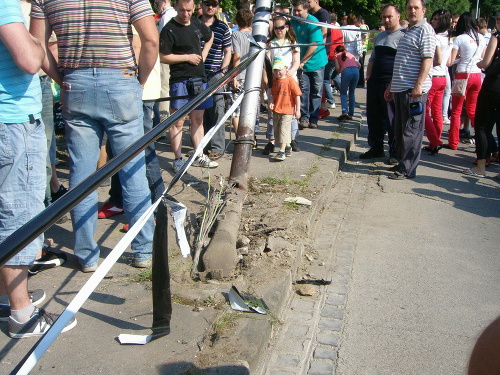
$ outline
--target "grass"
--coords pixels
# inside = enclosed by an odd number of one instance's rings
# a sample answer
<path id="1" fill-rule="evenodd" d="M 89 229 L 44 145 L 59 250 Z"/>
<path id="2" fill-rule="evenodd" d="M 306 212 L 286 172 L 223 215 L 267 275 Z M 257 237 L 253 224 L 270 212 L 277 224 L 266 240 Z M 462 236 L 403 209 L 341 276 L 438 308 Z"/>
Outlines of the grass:
<path id="1" fill-rule="evenodd" d="M 296 201 L 285 201 L 284 204 L 285 208 L 289 210 L 298 210 L 300 206 Z"/>
<path id="2" fill-rule="evenodd" d="M 304 179 L 293 179 L 288 175 L 283 174 L 283 178 L 269 177 L 262 177 L 259 182 L 271 185 L 282 185 L 302 187 L 307 187 L 312 176 L 317 172 L 318 168 L 316 160 L 311 166 L 307 172 Z"/>
<path id="3" fill-rule="evenodd" d="M 149 268 L 142 271 L 138 274 L 131 277 L 131 281 L 136 282 L 148 282 L 152 281 L 152 268 Z"/>
<path id="4" fill-rule="evenodd" d="M 220 334 L 226 330 L 235 326 L 236 322 L 241 316 L 242 314 L 239 312 L 234 311 L 230 310 L 232 311 L 227 311 L 222 314 L 213 324 L 213 329 L 214 333 Z"/>

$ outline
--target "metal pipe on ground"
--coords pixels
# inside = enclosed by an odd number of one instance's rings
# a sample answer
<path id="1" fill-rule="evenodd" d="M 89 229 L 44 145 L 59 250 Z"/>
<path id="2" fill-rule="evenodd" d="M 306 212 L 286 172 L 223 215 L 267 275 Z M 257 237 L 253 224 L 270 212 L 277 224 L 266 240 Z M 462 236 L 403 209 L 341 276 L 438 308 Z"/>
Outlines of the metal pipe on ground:
<path id="1" fill-rule="evenodd" d="M 225 208 L 217 223 L 217 229 L 202 257 L 204 268 L 214 278 L 221 278 L 231 276 L 238 262 L 238 257 L 236 251 L 236 244 L 244 199 L 246 198 L 248 185 L 248 170 L 254 138 L 254 128 L 257 115 L 257 104 L 259 100 L 265 55 L 266 40 L 268 35 L 271 12 L 271 0 L 257 0 L 255 13 L 252 26 L 252 35 L 258 45 L 251 45 L 250 54 L 260 51 L 257 57 L 247 69 L 244 87 L 246 93 L 241 106 L 238 129 L 228 183 L 230 187 L 227 191 Z"/>

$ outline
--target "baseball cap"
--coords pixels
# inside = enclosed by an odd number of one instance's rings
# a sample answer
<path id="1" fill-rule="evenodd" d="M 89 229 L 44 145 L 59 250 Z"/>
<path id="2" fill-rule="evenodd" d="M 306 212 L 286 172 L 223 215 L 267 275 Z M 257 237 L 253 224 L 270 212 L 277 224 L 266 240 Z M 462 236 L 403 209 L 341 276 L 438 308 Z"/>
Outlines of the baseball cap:
<path id="1" fill-rule="evenodd" d="M 272 69 L 275 70 L 280 70 L 287 67 L 287 66 L 280 56 L 278 56 L 273 59 L 273 64 Z"/>

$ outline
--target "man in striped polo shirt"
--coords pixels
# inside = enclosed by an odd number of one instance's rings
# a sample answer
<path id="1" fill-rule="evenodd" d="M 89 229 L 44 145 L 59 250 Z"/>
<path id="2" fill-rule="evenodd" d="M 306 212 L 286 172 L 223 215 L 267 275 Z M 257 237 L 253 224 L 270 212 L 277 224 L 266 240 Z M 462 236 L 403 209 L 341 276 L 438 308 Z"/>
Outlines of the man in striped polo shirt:
<path id="1" fill-rule="evenodd" d="M 219 4 L 218 0 L 205 0 L 201 2 L 202 15 L 199 19 L 211 29 L 214 35 L 213 42 L 206 59 L 204 63 L 205 71 L 208 79 L 213 81 L 222 77 L 223 71 L 227 71 L 231 60 L 231 53 L 232 47 L 231 34 L 228 26 L 222 21 L 216 18 L 216 14 L 219 9 Z M 204 131 L 206 133 L 220 121 L 224 115 L 225 109 L 224 97 L 221 95 L 213 95 L 213 106 L 205 110 L 204 115 Z M 225 150 L 225 127 L 221 126 L 206 146 L 209 158 L 219 158 Z"/>
<path id="2" fill-rule="evenodd" d="M 63 117 L 66 123 L 66 139 L 71 160 L 70 169 L 70 188 L 75 187 L 95 171 L 103 136 L 106 132 L 114 155 L 118 155 L 144 134 L 142 101 L 143 87 L 158 57 L 158 33 L 154 22 L 152 9 L 148 0 L 32 0 L 31 33 L 44 42 L 47 58 L 42 67 L 61 87 L 61 96 Z M 99 247 L 94 238 L 97 222 L 98 195 L 95 190 L 77 205 L 71 212 L 74 234 L 74 250 L 83 272 L 91 272 L 96 270 L 99 258 Z M 142 152 L 118 171 L 123 190 L 124 210 L 132 226 L 150 206 L 151 200 L 146 175 L 144 152 Z M 135 267 L 146 267 L 151 263 L 154 222 L 151 216 L 132 243 Z M 132 47 L 132 23 L 137 30 L 141 43 L 140 59 L 137 63 Z M 57 37 L 59 58 L 57 63 L 46 45 L 53 29 Z"/>
<path id="3" fill-rule="evenodd" d="M 389 102 L 394 96 L 395 108 L 395 136 L 400 162 L 389 170 L 394 172 L 389 178 L 397 180 L 416 177 L 416 169 L 420 159 L 421 146 L 424 130 L 425 110 L 428 91 L 431 87 L 431 78 L 429 71 L 432 66 L 436 43 L 434 30 L 427 22 L 424 16 L 426 10 L 424 0 L 407 0 L 406 11 L 409 24 L 409 28 L 404 36 L 399 42 L 395 59 L 392 81 L 386 90 L 384 96 Z"/>

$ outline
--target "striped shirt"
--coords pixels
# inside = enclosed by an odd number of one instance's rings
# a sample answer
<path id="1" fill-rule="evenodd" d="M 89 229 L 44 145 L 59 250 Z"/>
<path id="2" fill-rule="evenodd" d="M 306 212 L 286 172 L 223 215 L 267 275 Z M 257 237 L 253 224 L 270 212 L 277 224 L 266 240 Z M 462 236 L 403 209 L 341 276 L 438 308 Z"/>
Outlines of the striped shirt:
<path id="1" fill-rule="evenodd" d="M 421 69 L 423 58 L 433 58 L 435 53 L 436 43 L 435 32 L 428 22 L 424 19 L 409 29 L 400 41 L 398 46 L 394 64 L 393 77 L 391 84 L 391 92 L 402 92 L 406 90 L 413 89 L 418 78 Z M 429 73 L 422 85 L 422 92 L 428 92 L 431 87 L 431 76 Z"/>
<path id="2" fill-rule="evenodd" d="M 37 74 L 33 75 L 25 73 L 17 66 L 5 45 L 0 40 L 0 122 L 6 124 L 21 123 L 30 121 L 29 115 L 33 115 L 34 119 L 39 119 L 42 108 L 41 101 L 41 94 L 40 81 Z M 0 26 L 12 23 L 25 23 L 24 18 L 22 14 L 19 0 L 2 0 L 0 3 Z"/>
<path id="3" fill-rule="evenodd" d="M 132 33 L 131 24 L 142 18 L 153 15 L 149 0 L 32 0 L 31 18 L 47 19 L 58 39 L 59 67 L 68 68 L 98 67 L 113 68 L 137 68 L 135 57 L 132 47 Z"/>
<path id="4" fill-rule="evenodd" d="M 212 31 L 214 36 L 213 43 L 209 51 L 206 59 L 204 63 L 205 71 L 207 74 L 220 70 L 224 55 L 223 50 L 228 47 L 231 47 L 232 43 L 231 34 L 227 25 L 223 22 L 217 19 L 216 18 L 210 28 Z M 203 49 L 204 42 L 202 42 L 202 47 Z"/>

